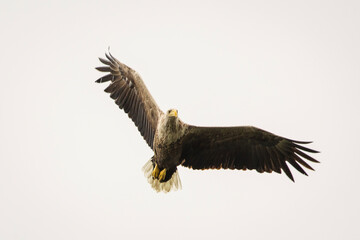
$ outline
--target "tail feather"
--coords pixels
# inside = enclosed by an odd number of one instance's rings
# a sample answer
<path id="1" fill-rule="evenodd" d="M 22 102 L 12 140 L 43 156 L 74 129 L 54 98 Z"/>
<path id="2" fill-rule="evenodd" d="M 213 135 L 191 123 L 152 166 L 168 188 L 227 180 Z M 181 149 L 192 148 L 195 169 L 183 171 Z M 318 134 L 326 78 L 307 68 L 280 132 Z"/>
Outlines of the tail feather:
<path id="1" fill-rule="evenodd" d="M 154 168 L 154 164 L 153 164 L 152 160 L 149 160 L 143 167 L 142 169 L 144 173 L 144 174 L 151 186 L 155 191 L 159 192 L 161 191 L 166 193 L 172 190 L 176 191 L 177 190 L 182 188 L 181 182 L 177 169 L 176 169 L 169 180 L 164 182 L 160 182 L 158 179 L 154 179 L 152 176 L 152 172 Z"/>

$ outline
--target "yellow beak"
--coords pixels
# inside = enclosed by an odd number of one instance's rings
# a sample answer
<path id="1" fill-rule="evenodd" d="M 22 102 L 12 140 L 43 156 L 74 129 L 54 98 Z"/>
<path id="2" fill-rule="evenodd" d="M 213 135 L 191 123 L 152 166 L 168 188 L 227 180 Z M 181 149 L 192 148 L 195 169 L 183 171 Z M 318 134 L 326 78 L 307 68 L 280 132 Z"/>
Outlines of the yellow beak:
<path id="1" fill-rule="evenodd" d="M 174 110 L 174 109 L 170 111 L 169 116 L 173 116 L 176 117 L 178 116 L 178 114 L 177 110 Z"/>

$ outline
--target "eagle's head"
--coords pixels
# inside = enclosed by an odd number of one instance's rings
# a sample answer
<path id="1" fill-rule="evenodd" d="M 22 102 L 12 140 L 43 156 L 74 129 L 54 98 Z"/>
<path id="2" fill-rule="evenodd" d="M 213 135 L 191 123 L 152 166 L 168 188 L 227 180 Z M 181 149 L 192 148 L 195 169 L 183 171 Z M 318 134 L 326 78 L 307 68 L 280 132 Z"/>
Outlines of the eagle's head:
<path id="1" fill-rule="evenodd" d="M 176 132 L 179 130 L 180 120 L 178 117 L 178 110 L 174 109 L 170 109 L 166 112 L 164 120 L 164 124 L 165 122 L 164 126 L 166 126 L 167 131 L 172 132 Z"/>
<path id="2" fill-rule="evenodd" d="M 174 119 L 178 118 L 178 110 L 175 109 L 171 109 L 167 111 L 167 117 L 172 118 L 176 118 Z"/>

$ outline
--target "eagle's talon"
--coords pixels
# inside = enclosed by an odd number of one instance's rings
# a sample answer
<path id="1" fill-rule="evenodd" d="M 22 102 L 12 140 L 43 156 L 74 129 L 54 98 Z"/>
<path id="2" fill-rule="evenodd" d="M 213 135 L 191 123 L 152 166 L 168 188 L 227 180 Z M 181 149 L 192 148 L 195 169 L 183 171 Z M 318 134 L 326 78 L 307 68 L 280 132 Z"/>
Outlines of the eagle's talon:
<path id="1" fill-rule="evenodd" d="M 155 164 L 155 167 L 152 173 L 153 178 L 155 178 L 155 179 L 159 177 L 160 169 L 159 169 L 157 164 Z"/>
<path id="2" fill-rule="evenodd" d="M 165 180 L 166 174 L 166 169 L 164 168 L 160 173 L 158 179 L 160 180 L 158 181 L 162 181 Z"/>

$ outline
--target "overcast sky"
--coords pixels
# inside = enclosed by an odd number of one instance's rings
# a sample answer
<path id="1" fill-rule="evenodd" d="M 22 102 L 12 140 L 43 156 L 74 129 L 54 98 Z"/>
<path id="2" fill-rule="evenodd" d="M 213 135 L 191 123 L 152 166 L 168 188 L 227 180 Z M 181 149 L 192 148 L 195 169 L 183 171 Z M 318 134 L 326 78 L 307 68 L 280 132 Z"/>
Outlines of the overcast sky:
<path id="1" fill-rule="evenodd" d="M 360 220 L 359 170 L 360 74 L 360 1 L 139 1 L 18 1 L 0 2 L 1 51 L 0 126 L 0 239 L 280 239 L 360 239 L 358 228 Z M 291 182 L 284 174 L 261 174 L 250 171 L 195 171 L 179 167 L 183 187 L 181 191 L 166 194 L 153 192 L 140 169 L 153 154 L 127 115 L 119 109 L 103 90 L 107 85 L 93 82 L 102 75 L 93 68 L 101 65 L 96 57 L 103 56 L 109 45 L 114 56 L 137 71 L 162 109 L 177 108 L 181 119 L 187 123 L 209 126 L 252 125 L 291 139 L 315 141 L 309 147 L 319 150 L 320 154 L 313 155 L 322 163 L 311 165 L 317 170 L 306 177 L 292 168 L 296 183 Z"/>

